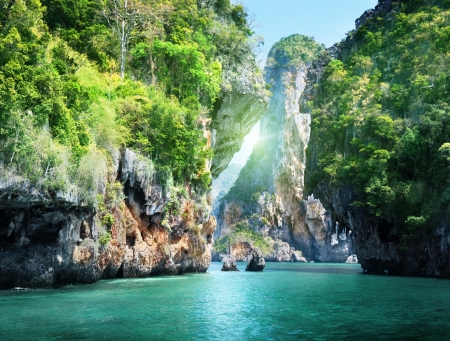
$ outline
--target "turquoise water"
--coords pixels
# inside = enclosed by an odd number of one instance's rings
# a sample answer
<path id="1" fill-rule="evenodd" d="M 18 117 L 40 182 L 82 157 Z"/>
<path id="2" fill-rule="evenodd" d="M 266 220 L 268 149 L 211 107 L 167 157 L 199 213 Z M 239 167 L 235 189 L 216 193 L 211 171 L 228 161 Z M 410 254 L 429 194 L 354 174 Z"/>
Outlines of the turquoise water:
<path id="1" fill-rule="evenodd" d="M 362 275 L 360 265 L 329 264 L 269 263 L 263 273 L 231 272 L 220 272 L 221 263 L 213 263 L 208 273 L 143 279 L 105 280 L 91 285 L 69 286 L 54 290 L 35 291 L 29 290 L 0 292 L 0 340 L 439 340 L 450 339 L 450 281 L 420 278 L 385 277 Z M 239 263 L 238 267 L 244 271 L 246 263 Z"/>

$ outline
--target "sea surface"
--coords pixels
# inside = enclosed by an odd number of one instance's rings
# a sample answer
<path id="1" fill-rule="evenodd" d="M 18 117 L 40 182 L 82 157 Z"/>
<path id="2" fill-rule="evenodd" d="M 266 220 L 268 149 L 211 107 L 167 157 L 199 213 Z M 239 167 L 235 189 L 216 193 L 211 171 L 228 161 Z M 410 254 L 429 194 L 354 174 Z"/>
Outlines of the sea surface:
<path id="1" fill-rule="evenodd" d="M 156 277 L 144 279 L 127 279 L 103 280 L 93 285 L 75 285 L 49 290 L 22 290 L 0 291 L 0 340 L 229 340 L 450 340 L 450 281 L 425 278 L 411 278 L 363 275 L 359 265 L 336 264 L 268 263 L 263 273 L 236 272 L 221 272 L 221 263 L 212 263 L 207 273 L 168 277 Z M 238 263 L 238 268 L 244 271 L 246 263 Z"/>

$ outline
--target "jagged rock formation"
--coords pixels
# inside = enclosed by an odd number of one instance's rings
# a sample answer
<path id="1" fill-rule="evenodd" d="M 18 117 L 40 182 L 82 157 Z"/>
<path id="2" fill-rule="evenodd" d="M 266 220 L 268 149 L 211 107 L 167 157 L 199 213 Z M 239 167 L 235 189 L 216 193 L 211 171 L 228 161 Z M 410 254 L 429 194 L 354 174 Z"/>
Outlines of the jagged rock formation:
<path id="1" fill-rule="evenodd" d="M 265 256 L 265 261 L 274 262 L 306 262 L 306 259 L 302 255 L 301 251 L 297 251 L 286 242 L 274 242 L 274 247 L 273 245 L 274 252 L 271 253 Z"/>
<path id="2" fill-rule="evenodd" d="M 350 264 L 358 264 L 358 259 L 356 255 L 354 254 L 350 256 L 349 256 L 346 261 L 345 263 Z"/>
<path id="3" fill-rule="evenodd" d="M 276 44 L 269 55 L 269 62 L 266 71 L 266 82 L 271 85 L 272 96 L 267 110 L 261 118 L 260 129 L 260 139 L 246 165 L 242 170 L 235 185 L 224 199 L 219 213 L 216 238 L 229 232 L 229 228 L 243 219 L 245 215 L 257 213 L 268 220 L 271 227 L 267 233 L 275 240 L 281 239 L 302 252 L 309 259 L 320 261 L 345 261 L 351 253 L 350 239 L 340 240 L 332 246 L 331 241 L 333 223 L 325 215 L 325 211 L 320 202 L 313 197 L 303 200 L 304 175 L 306 163 L 306 149 L 309 143 L 311 118 L 310 114 L 300 112 L 300 100 L 306 86 L 308 68 L 311 60 L 293 62 Z M 290 39 L 294 40 L 286 45 L 294 44 L 297 36 L 293 36 L 280 43 L 285 43 Z M 270 63 L 271 57 L 275 61 Z"/>
<path id="4" fill-rule="evenodd" d="M 232 257 L 235 261 L 244 262 L 251 260 L 251 254 L 253 249 L 251 244 L 247 242 L 237 242 L 237 243 L 230 245 L 227 250 L 223 253 L 219 253 L 215 251 L 212 252 L 212 261 L 223 262 L 225 258 Z"/>
<path id="5" fill-rule="evenodd" d="M 166 228 L 160 219 L 170 197 L 170 193 L 165 193 L 153 178 L 149 178 L 145 163 L 141 162 L 132 151 L 125 150 L 121 158 L 117 174 L 124 187 L 126 198 L 121 207 L 114 212 L 115 223 L 111 228 L 112 240 L 104 246 L 99 241 L 99 233 L 100 225 L 95 210 L 80 206 L 75 197 L 61 194 L 53 198 L 48 198 L 38 189 L 27 183 L 20 183 L 19 178 L 0 182 L 0 288 L 25 287 L 44 288 L 71 283 L 91 283 L 103 278 L 123 277 L 127 278 L 166 274 L 174 275 L 189 272 L 205 272 L 209 266 L 211 259 L 210 249 L 216 220 L 201 208 L 195 209 L 193 200 L 189 198 L 182 199 L 180 204 L 182 215 L 169 214 Z"/>
<path id="6" fill-rule="evenodd" d="M 376 16 L 381 13 L 386 12 L 389 10 L 394 0 L 379 0 L 377 5 L 374 9 L 370 9 L 364 12 L 363 15 L 359 18 L 355 20 L 356 31 L 357 30 L 363 25 L 364 25 L 367 20 L 372 18 Z"/>
<path id="7" fill-rule="evenodd" d="M 263 270 L 265 266 L 265 262 L 262 251 L 258 248 L 254 248 L 252 251 L 252 257 L 248 264 L 246 268 L 246 271 L 258 272 Z"/>
<path id="8" fill-rule="evenodd" d="M 224 257 L 222 261 L 223 262 L 223 266 L 221 270 L 222 271 L 239 271 L 236 266 L 236 261 L 233 256 L 226 256 L 228 257 Z"/>

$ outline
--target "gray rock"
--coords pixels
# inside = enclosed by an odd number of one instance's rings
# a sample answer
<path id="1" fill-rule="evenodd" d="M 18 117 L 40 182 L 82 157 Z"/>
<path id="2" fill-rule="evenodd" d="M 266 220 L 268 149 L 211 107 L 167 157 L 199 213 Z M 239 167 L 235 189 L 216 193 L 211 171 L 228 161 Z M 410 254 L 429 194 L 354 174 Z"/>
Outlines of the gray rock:
<path id="1" fill-rule="evenodd" d="M 252 258 L 248 264 L 246 268 L 246 271 L 263 271 L 265 264 L 266 266 L 262 251 L 258 248 L 257 247 L 253 249 L 252 254 Z"/>
<path id="2" fill-rule="evenodd" d="M 347 259 L 345 263 L 352 264 L 358 264 L 358 259 L 356 255 L 354 254 L 352 255 L 350 255 Z"/>
<path id="3" fill-rule="evenodd" d="M 292 256 L 292 261 L 295 262 L 301 262 L 305 263 L 308 261 L 304 258 L 306 257 L 303 257 L 301 252 L 299 251 L 293 251 Z"/>
<path id="4" fill-rule="evenodd" d="M 239 271 L 236 266 L 236 262 L 233 256 L 227 256 L 223 258 L 223 266 L 221 270 L 222 271 Z"/>

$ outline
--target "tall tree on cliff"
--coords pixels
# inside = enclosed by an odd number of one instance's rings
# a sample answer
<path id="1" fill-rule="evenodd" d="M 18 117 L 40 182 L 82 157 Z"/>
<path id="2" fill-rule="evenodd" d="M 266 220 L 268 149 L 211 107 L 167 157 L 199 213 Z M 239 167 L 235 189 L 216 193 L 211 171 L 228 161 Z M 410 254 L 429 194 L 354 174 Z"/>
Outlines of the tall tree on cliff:
<path id="1" fill-rule="evenodd" d="M 130 42 L 133 36 L 140 35 L 146 32 L 152 31 L 157 25 L 163 21 L 165 16 L 171 11 L 172 7 L 166 1 L 152 0 L 147 0 L 143 1 L 135 0 L 104 0 L 100 12 L 107 22 L 120 42 L 120 76 L 124 79 L 126 58 Z"/>

